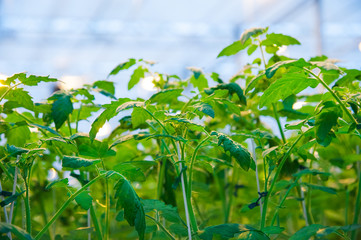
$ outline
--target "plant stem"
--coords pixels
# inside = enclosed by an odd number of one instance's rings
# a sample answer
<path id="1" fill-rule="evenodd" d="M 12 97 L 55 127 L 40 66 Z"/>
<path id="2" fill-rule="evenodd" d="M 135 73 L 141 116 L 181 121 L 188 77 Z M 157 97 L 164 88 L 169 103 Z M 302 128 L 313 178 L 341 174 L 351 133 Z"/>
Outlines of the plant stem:
<path id="1" fill-rule="evenodd" d="M 202 140 L 197 146 L 194 151 L 191 159 L 189 171 L 188 188 L 187 194 L 190 198 L 191 197 L 192 191 L 192 184 L 193 168 L 196 157 L 198 151 L 201 147 L 210 137 L 211 136 L 208 136 Z"/>
<path id="2" fill-rule="evenodd" d="M 213 174 L 215 181 L 216 184 L 218 188 L 218 192 L 219 192 L 222 204 L 223 210 L 223 211 L 225 215 L 224 224 L 226 221 L 227 204 L 226 202 L 225 191 L 224 184 L 221 183 L 220 179 L 216 170 L 213 170 Z"/>
<path id="3" fill-rule="evenodd" d="M 304 70 L 313 76 L 326 88 L 328 92 L 330 92 L 333 97 L 340 105 L 342 109 L 345 113 L 350 119 L 354 124 L 358 124 L 356 120 L 353 116 L 351 112 L 350 112 L 342 101 L 337 95 L 320 77 L 315 74 L 310 70 L 306 68 L 303 68 Z"/>
<path id="4" fill-rule="evenodd" d="M 94 226 L 98 240 L 103 240 L 102 235 L 99 224 L 95 211 L 94 207 L 95 206 L 91 205 L 90 210 L 91 218 L 94 225 Z"/>
<path id="5" fill-rule="evenodd" d="M 15 166 L 14 178 L 13 185 L 13 189 L 12 194 L 13 196 L 16 192 L 17 180 L 18 167 L 16 166 Z M 9 223 L 13 222 L 12 221 L 14 208 L 15 202 L 16 201 L 12 202 L 10 209 L 9 219 Z M 19 156 L 18 154 L 17 161 L 19 161 Z"/>
<path id="6" fill-rule="evenodd" d="M 104 230 L 103 235 L 104 233 L 104 239 L 107 240 L 108 240 L 109 232 L 109 212 L 110 204 L 109 191 L 109 187 L 108 178 L 105 179 L 106 187 L 105 185 L 106 201 L 106 205 L 105 222 Z M 102 160 L 102 164 L 103 170 L 106 170 L 105 167 L 103 159 Z"/>
<path id="7" fill-rule="evenodd" d="M 30 178 L 30 173 L 27 178 L 29 179 L 24 178 L 26 194 L 24 201 L 25 201 L 26 224 L 26 228 L 27 232 L 31 235 L 31 219 L 30 202 L 30 187 L 28 181 Z"/>
<path id="8" fill-rule="evenodd" d="M 0 103 L 10 91 L 12 89 L 16 87 L 21 84 L 21 83 L 21 82 L 14 85 L 11 87 L 9 85 L 9 87 L 0 98 Z"/>
<path id="9" fill-rule="evenodd" d="M 6 206 L 3 207 L 4 212 L 5 222 L 8 223 L 9 223 L 9 220 L 6 208 Z M 11 232 L 7 232 L 9 233 L 7 234 L 9 238 L 9 239 L 13 239 L 12 238 Z M 1 180 L 0 181 L 0 192 L 2 191 Z M 1 195 L 0 199 L 3 200 L 3 198 Z"/>
<path id="10" fill-rule="evenodd" d="M 286 139 L 283 131 L 281 123 L 279 119 L 279 116 L 277 111 L 277 107 L 275 103 L 272 103 L 273 110 L 275 119 L 276 119 L 277 123 L 282 139 L 283 143 L 286 143 Z"/>
<path id="11" fill-rule="evenodd" d="M 166 163 L 167 159 L 165 158 L 164 158 L 159 162 L 160 166 L 158 178 L 157 193 L 157 199 L 160 200 L 162 192 L 164 179 L 165 177 L 166 167 Z"/>
<path id="12" fill-rule="evenodd" d="M 305 202 L 305 198 L 304 193 L 302 189 L 302 186 L 299 186 L 301 200 L 302 209 L 305 220 L 305 225 L 308 226 L 309 226 L 308 218 L 307 213 L 306 205 Z M 301 184 L 301 180 L 300 178 L 300 182 Z"/>
<path id="13" fill-rule="evenodd" d="M 273 226 L 274 222 L 275 222 L 276 218 L 278 215 L 279 209 L 281 209 L 286 199 L 293 188 L 294 187 L 298 185 L 297 180 L 298 182 L 299 176 L 292 185 L 291 183 L 291 185 L 287 190 L 285 194 L 279 204 L 276 209 L 273 217 L 271 222 L 271 226 Z"/>
<path id="14" fill-rule="evenodd" d="M 67 120 L 67 124 L 69 129 L 69 133 L 71 137 L 73 134 L 72 135 L 72 130 L 70 120 L 68 116 Z"/>
<path id="15" fill-rule="evenodd" d="M 277 110 L 276 104 L 274 103 L 272 103 L 273 110 L 275 119 L 276 119 L 277 123 L 282 139 L 284 143 L 286 143 L 286 139 L 280 122 L 279 117 Z M 265 57 L 261 42 L 260 38 L 259 37 L 257 38 L 259 46 L 261 52 L 262 60 L 264 67 L 265 71 L 267 67 L 266 63 L 265 58 Z"/>
<path id="16" fill-rule="evenodd" d="M 300 134 L 298 137 L 283 157 L 279 165 L 273 178 L 267 194 L 264 201 L 263 209 L 263 213 L 261 221 L 261 229 L 265 227 L 265 226 L 267 211 L 268 200 L 271 195 L 276 182 L 278 178 L 282 168 L 285 162 L 290 155 L 293 149 L 300 140 L 304 135 L 305 133 Z"/>
<path id="17" fill-rule="evenodd" d="M 253 159 L 255 163 L 255 174 L 256 178 L 257 188 L 258 193 L 261 193 L 259 177 L 258 172 L 257 160 L 256 155 L 256 149 L 255 144 L 253 139 L 251 139 L 252 151 L 253 155 Z M 262 220 L 262 201 L 259 201 L 260 209 L 260 214 Z"/>
<path id="18" fill-rule="evenodd" d="M 180 174 L 181 179 L 182 191 L 186 217 L 187 227 L 189 240 L 193 239 L 192 238 L 191 228 L 190 217 L 190 213 L 188 205 L 188 200 L 185 187 L 184 175 L 182 171 Z M 182 160 L 179 143 L 177 141 L 176 146 L 178 155 L 179 167 L 181 170 L 183 167 Z M 193 226 L 193 221 L 195 220 L 193 215 L 192 224 L 192 228 Z M 196 225 L 194 226 L 198 227 Z M 196 222 L 194 223 L 196 224 Z M 197 232 L 196 230 L 195 232 Z"/>
<path id="19" fill-rule="evenodd" d="M 154 218 L 148 215 L 145 216 L 147 217 L 152 220 L 153 220 L 153 222 L 157 224 L 160 229 L 170 238 L 168 239 L 175 240 L 177 239 L 173 236 L 172 235 L 161 223 Z"/>
<path id="20" fill-rule="evenodd" d="M 81 193 L 86 190 L 87 190 L 87 188 L 99 180 L 107 176 L 108 177 L 109 177 L 108 173 L 103 173 L 92 180 L 90 181 L 82 187 L 69 197 L 66 201 L 61 207 L 49 221 L 43 228 L 35 237 L 34 239 L 37 240 L 39 240 L 47 230 L 57 219 L 64 211 L 73 200 Z"/>
<path id="21" fill-rule="evenodd" d="M 361 204 L 361 175 L 360 162 L 357 162 L 356 169 L 356 170 L 358 173 L 358 186 L 354 212 L 353 224 L 357 224 L 359 219 Z M 352 232 L 351 237 L 352 240 L 356 240 L 357 234 L 357 229 Z M 360 152 L 359 146 L 356 146 L 356 154 L 358 155 L 360 154 L 359 150 Z"/>

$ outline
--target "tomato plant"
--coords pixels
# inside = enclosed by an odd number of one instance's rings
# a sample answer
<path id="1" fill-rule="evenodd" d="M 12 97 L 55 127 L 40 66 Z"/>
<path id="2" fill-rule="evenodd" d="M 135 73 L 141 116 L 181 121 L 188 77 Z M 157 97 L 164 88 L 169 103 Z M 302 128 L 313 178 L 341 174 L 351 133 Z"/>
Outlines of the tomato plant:
<path id="1" fill-rule="evenodd" d="M 217 73 L 206 73 L 197 68 L 190 68 L 190 78 L 182 79 L 177 76 L 152 71 L 152 63 L 144 60 L 130 59 L 114 68 L 106 80 L 100 80 L 77 89 L 55 91 L 45 102 L 33 102 L 32 97 L 23 87 L 37 86 L 41 82 L 57 82 L 54 78 L 19 73 L 1 81 L 0 95 L 1 109 L 0 185 L 1 215 L 0 227 L 1 239 L 203 239 L 359 239 L 361 192 L 360 176 L 361 114 L 360 70 L 340 67 L 325 56 L 314 57 L 308 60 L 291 58 L 278 54 L 281 47 L 300 44 L 295 38 L 281 34 L 269 33 L 267 28 L 254 28 L 245 31 L 239 39 L 222 50 L 218 57 L 230 56 L 244 51 L 255 59 L 227 81 L 223 81 Z M 115 98 L 115 82 L 120 71 L 132 71 L 127 90 L 133 89 L 145 76 L 151 76 L 157 92 L 148 99 Z M 112 118 L 118 121 L 107 138 L 97 139 L 98 131 Z M 91 124 L 89 133 L 81 132 L 79 126 L 87 122 Z M 272 129 L 265 124 L 264 118 L 277 123 L 277 129 Z M 103 94 L 109 102 L 101 105 L 98 99 Z"/>

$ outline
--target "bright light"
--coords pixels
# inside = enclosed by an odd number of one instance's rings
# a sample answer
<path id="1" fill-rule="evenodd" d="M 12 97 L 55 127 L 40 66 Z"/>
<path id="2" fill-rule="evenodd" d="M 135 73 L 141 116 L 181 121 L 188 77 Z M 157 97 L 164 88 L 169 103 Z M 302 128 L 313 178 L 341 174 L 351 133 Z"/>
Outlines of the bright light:
<path id="1" fill-rule="evenodd" d="M 97 135 L 98 138 L 101 138 L 107 136 L 109 133 L 110 135 L 111 129 L 111 127 L 109 123 L 107 121 L 103 126 L 103 127 L 99 129 L 99 131 Z"/>
<path id="2" fill-rule="evenodd" d="M 282 54 L 286 53 L 287 49 L 287 46 L 281 46 L 277 52 L 277 54 L 281 55 Z"/>
<path id="3" fill-rule="evenodd" d="M 49 181 L 53 181 L 57 179 L 58 175 L 56 170 L 54 168 L 50 168 L 52 169 L 49 169 L 47 178 Z"/>
<path id="4" fill-rule="evenodd" d="M 293 104 L 293 109 L 297 110 L 302 108 L 302 107 L 308 103 L 305 102 L 297 102 Z"/>
<path id="5" fill-rule="evenodd" d="M 358 46 L 359 50 L 360 52 L 361 50 L 361 41 Z"/>
<path id="6" fill-rule="evenodd" d="M 5 80 L 10 76 L 8 76 L 4 74 L 0 73 L 0 80 Z"/>
<path id="7" fill-rule="evenodd" d="M 154 80 L 158 80 L 159 78 L 159 76 L 148 76 L 144 78 L 141 81 L 140 85 L 144 90 L 149 91 L 156 91 L 156 89 L 153 83 Z"/>
<path id="8" fill-rule="evenodd" d="M 60 83 L 59 87 L 64 90 L 67 90 L 74 89 L 82 87 L 84 83 L 84 79 L 82 77 L 78 76 L 62 76 L 60 79 Z"/>

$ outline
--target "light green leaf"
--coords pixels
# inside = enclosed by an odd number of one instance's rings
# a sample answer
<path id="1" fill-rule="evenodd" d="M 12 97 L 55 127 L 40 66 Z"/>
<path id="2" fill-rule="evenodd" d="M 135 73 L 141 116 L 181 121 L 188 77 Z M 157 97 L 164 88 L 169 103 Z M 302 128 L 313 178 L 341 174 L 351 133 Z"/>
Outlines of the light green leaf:
<path id="1" fill-rule="evenodd" d="M 301 73 L 291 73 L 283 75 L 280 79 L 278 79 L 269 86 L 262 95 L 259 103 L 260 107 L 262 107 L 268 104 L 274 103 L 281 99 L 284 99 L 292 94 L 296 94 L 309 87 L 315 88 L 318 84 L 317 80 L 313 78 L 308 78 L 305 74 Z"/>
<path id="2" fill-rule="evenodd" d="M 247 30 L 243 32 L 240 38 L 241 43 L 243 44 L 247 43 L 245 42 L 252 37 L 256 37 L 264 33 L 269 29 L 267 28 L 250 28 L 252 29 L 247 29 Z"/>
<path id="3" fill-rule="evenodd" d="M 119 106 L 116 110 L 117 114 L 118 113 L 121 111 L 132 108 L 138 107 L 142 107 L 144 106 L 144 102 L 136 101 L 128 101 L 124 103 Z"/>
<path id="4" fill-rule="evenodd" d="M 133 75 L 132 73 L 131 78 L 129 82 L 128 83 L 128 90 L 132 89 L 140 80 L 140 79 L 144 77 L 144 73 L 147 72 L 148 72 L 148 70 L 142 66 L 139 66 L 138 68 L 134 70 Z"/>
<path id="5" fill-rule="evenodd" d="M 24 125 L 19 125 L 21 126 L 15 126 L 5 132 L 5 136 L 7 139 L 7 144 L 12 145 L 18 146 L 19 147 L 23 147 L 27 141 L 28 140 L 30 139 L 30 133 L 31 133 L 28 126 Z"/>
<path id="6" fill-rule="evenodd" d="M 230 56 L 235 54 L 239 52 L 244 49 L 251 44 L 251 40 L 249 40 L 244 43 L 241 42 L 241 40 L 240 40 L 233 42 L 233 43 L 225 48 L 218 54 L 217 58 L 224 56 Z"/>
<path id="7" fill-rule="evenodd" d="M 50 190 L 51 188 L 58 187 L 67 187 L 68 185 L 69 179 L 67 178 L 63 179 L 59 179 L 52 182 L 48 184 L 45 188 L 45 190 Z"/>
<path id="8" fill-rule="evenodd" d="M 85 191 L 81 192 L 78 196 L 76 196 L 75 200 L 82 208 L 86 210 L 90 209 L 91 205 L 92 205 L 92 201 L 93 199 L 89 194 L 90 191 Z"/>
<path id="9" fill-rule="evenodd" d="M 133 128 L 136 128 L 142 124 L 143 124 L 147 121 L 146 120 L 150 118 L 150 116 L 144 109 L 144 108 L 139 107 L 135 107 L 131 115 L 131 120 Z"/>
<path id="10" fill-rule="evenodd" d="M 175 117 L 168 119 L 164 122 L 170 122 L 168 121 L 177 122 L 181 124 L 185 124 L 189 129 L 196 131 L 201 131 L 205 128 L 202 125 L 195 123 L 190 120 L 184 118 L 180 118 Z"/>
<path id="11" fill-rule="evenodd" d="M 124 209 L 124 217 L 128 222 L 130 226 L 135 226 L 135 228 L 138 233 L 140 240 L 144 240 L 145 230 L 146 229 L 145 214 L 143 206 L 138 196 L 132 187 L 129 181 L 122 177 L 116 184 L 114 188 L 115 192 L 116 206 L 117 210 Z"/>
<path id="12" fill-rule="evenodd" d="M 308 187 L 312 189 L 318 190 L 332 194 L 336 194 L 337 192 L 337 190 L 333 188 L 317 185 L 306 183 L 302 183 L 302 184 L 307 186 Z"/>
<path id="13" fill-rule="evenodd" d="M 98 160 L 94 160 L 86 159 L 74 156 L 64 156 L 62 160 L 62 167 L 66 168 L 77 169 L 84 167 L 87 167 L 98 163 L 100 162 L 99 158 Z"/>
<path id="14" fill-rule="evenodd" d="M 118 65 L 110 72 L 109 76 L 111 75 L 115 75 L 119 73 L 122 70 L 128 69 L 132 66 L 136 64 L 136 59 L 131 58 L 130 60 L 129 58 L 129 60 Z"/>
<path id="15" fill-rule="evenodd" d="M 152 95 L 149 99 L 149 101 L 152 103 L 165 104 L 170 104 L 176 101 L 177 101 L 177 99 L 181 94 L 183 91 L 183 89 L 166 89 Z"/>
<path id="16" fill-rule="evenodd" d="M 98 116 L 92 124 L 91 127 L 89 134 L 90 139 L 94 140 L 100 128 L 104 125 L 106 121 L 108 121 L 112 118 L 117 115 L 117 108 L 121 105 L 126 102 L 131 101 L 129 98 L 121 98 L 116 101 L 112 101 L 110 104 L 106 104 L 102 106 L 102 107 L 106 109 Z"/>
<path id="17" fill-rule="evenodd" d="M 286 35 L 273 33 L 271 33 L 266 35 L 266 39 L 262 41 L 261 45 L 268 46 L 275 45 L 279 46 L 296 45 L 300 45 L 300 42 L 296 39 L 292 37 Z"/>
<path id="18" fill-rule="evenodd" d="M 293 66 L 301 68 L 306 66 L 310 66 L 311 64 L 307 62 L 302 58 L 301 58 L 297 60 L 287 60 L 278 62 L 271 66 L 272 67 L 267 68 L 265 73 L 267 77 L 268 78 L 272 78 L 276 72 L 280 67 L 284 67 Z"/>
<path id="19" fill-rule="evenodd" d="M 12 101 L 18 103 L 20 106 L 30 110 L 33 110 L 34 106 L 34 104 L 32 100 L 32 98 L 27 91 L 26 91 L 21 88 L 15 88 L 17 89 L 10 90 L 6 96 L 4 97 L 10 101 Z"/>
<path id="20" fill-rule="evenodd" d="M 62 136 L 56 131 L 49 127 L 33 123 L 28 123 L 29 126 L 34 127 L 45 130 L 51 133 L 60 137 Z"/>

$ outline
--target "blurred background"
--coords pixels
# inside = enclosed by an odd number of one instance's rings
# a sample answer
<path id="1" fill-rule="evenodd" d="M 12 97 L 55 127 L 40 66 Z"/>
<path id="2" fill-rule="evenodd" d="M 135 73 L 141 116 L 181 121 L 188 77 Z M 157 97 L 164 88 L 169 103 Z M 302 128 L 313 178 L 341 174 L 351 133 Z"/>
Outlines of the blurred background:
<path id="1" fill-rule="evenodd" d="M 118 64 L 130 58 L 142 58 L 157 62 L 153 70 L 186 77 L 191 73 L 185 68 L 192 66 L 200 67 L 206 72 L 218 72 L 224 80 L 235 74 L 248 61 L 247 57 L 241 54 L 231 57 L 215 58 L 223 48 L 239 38 L 244 30 L 253 27 L 270 27 L 269 31 L 291 35 L 299 40 L 303 46 L 294 46 L 283 49 L 285 56 L 310 58 L 309 57 L 323 54 L 340 60 L 340 66 L 361 69 L 361 0 L 228 0 L 222 1 L 210 0 L 204 1 L 184 0 L 180 1 L 148 0 L 75 0 L 50 1 L 46 0 L 0 0 L 0 72 L 2 77 L 25 71 L 31 74 L 48 75 L 62 80 L 71 87 L 106 78 L 109 72 Z M 121 97 L 135 93 L 127 93 L 126 88 L 128 79 L 113 77 L 118 85 L 116 96 Z M 37 101 L 47 98 L 53 89 L 42 89 L 36 96 Z"/>

